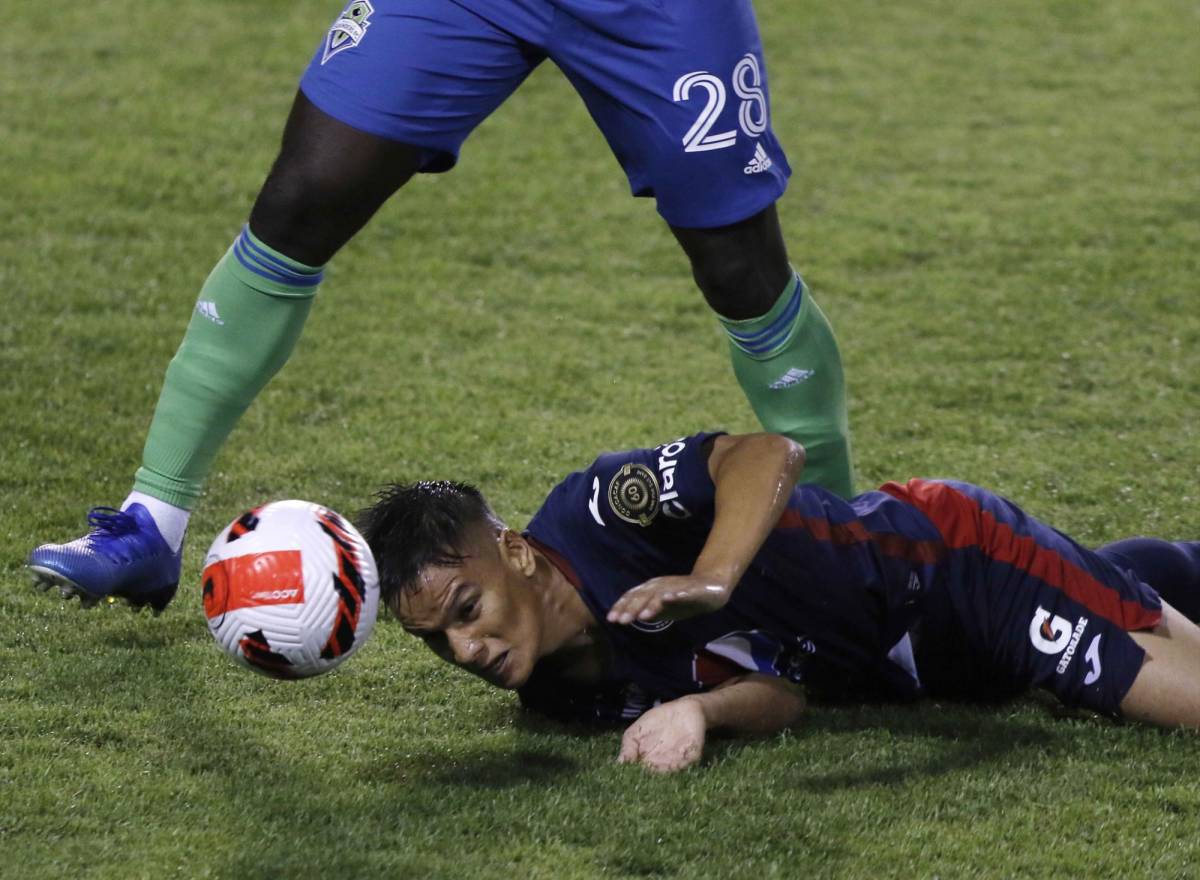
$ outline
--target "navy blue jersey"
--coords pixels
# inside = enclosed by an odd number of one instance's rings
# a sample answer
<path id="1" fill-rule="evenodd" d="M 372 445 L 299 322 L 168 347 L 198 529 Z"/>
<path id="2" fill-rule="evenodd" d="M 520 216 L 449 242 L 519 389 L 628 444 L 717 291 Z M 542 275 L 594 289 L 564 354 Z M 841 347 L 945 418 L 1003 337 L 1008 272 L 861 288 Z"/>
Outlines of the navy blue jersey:
<path id="1" fill-rule="evenodd" d="M 919 480 L 885 486 L 847 501 L 817 486 L 800 485 L 723 609 L 676 622 L 606 624 L 606 613 L 623 593 L 656 576 L 690 573 L 713 525 L 715 489 L 706 464 L 713 434 L 696 434 L 654 448 L 603 454 L 586 470 L 573 473 L 555 487 L 529 525 L 526 534 L 576 586 L 609 640 L 609 680 L 588 688 L 558 680 L 548 670 L 536 670 L 519 694 L 527 706 L 556 717 L 583 720 L 629 720 L 656 703 L 703 690 L 748 671 L 776 675 L 804 685 L 817 698 L 1000 695 L 1035 686 L 1048 688 L 1068 704 L 1114 713 L 1139 670 L 1145 654 L 1127 632 L 1156 626 L 1162 614 L 1157 593 L 1128 571 L 1024 513 L 1013 503 L 970 484 Z"/>
<path id="2" fill-rule="evenodd" d="M 882 492 L 869 492 L 848 502 L 817 486 L 796 487 L 779 522 L 721 611 L 679 621 L 604 626 L 612 648 L 611 690 L 600 689 L 605 716 L 617 708 L 628 717 L 658 701 L 700 691 L 746 671 L 780 675 L 827 695 L 869 692 L 897 696 L 915 695 L 919 690 L 905 638 L 932 570 L 939 533 L 915 507 Z M 706 465 L 712 434 L 695 434 L 654 448 L 602 454 L 588 469 L 573 473 L 555 487 L 529 525 L 526 533 L 572 579 L 599 622 L 622 594 L 652 577 L 690 572 L 713 524 L 715 488 Z M 526 702 L 554 715 L 554 703 L 577 699 L 588 700 L 535 673 L 521 695 Z"/>

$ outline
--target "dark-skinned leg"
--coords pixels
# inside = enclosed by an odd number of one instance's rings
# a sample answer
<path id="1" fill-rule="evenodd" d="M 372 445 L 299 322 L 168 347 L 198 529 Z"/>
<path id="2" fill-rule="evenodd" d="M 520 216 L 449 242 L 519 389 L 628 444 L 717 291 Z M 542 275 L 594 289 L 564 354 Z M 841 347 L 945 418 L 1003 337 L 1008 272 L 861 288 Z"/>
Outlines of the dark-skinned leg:
<path id="1" fill-rule="evenodd" d="M 758 318 L 768 312 L 793 277 L 775 206 L 736 224 L 710 229 L 691 229 L 671 226 L 671 230 L 691 262 L 694 278 L 710 307 L 722 317 L 736 321 Z"/>
<path id="2" fill-rule="evenodd" d="M 788 436 L 806 447 L 807 457 L 803 481 L 817 483 L 848 498 L 854 491 L 843 374 L 836 340 L 827 320 L 789 264 L 775 206 L 738 223 L 711 229 L 670 228 L 691 262 L 695 281 L 728 332 L 734 373 L 764 429 Z"/>
<path id="3" fill-rule="evenodd" d="M 301 332 L 327 260 L 363 226 L 383 202 L 418 170 L 419 150 L 358 131 L 325 114 L 298 93 L 286 126 L 281 150 L 256 201 L 247 227 L 207 279 L 183 342 L 168 369 L 134 486 L 137 497 L 153 509 L 158 501 L 183 512 L 193 505 L 215 456 L 242 413 L 289 356 Z M 179 518 L 172 510 L 158 508 L 155 519 Z"/>
<path id="4" fill-rule="evenodd" d="M 420 151 L 416 148 L 359 131 L 318 110 L 303 94 L 298 92 L 287 122 L 279 153 L 253 207 L 248 224 L 259 239 L 298 262 L 313 266 L 323 265 L 372 217 L 379 207 L 419 169 Z"/>
<path id="5" fill-rule="evenodd" d="M 131 493 L 122 505 L 124 514 L 96 520 L 96 528 L 110 528 L 97 540 L 132 543 L 138 564 L 114 565 L 94 562 L 90 535 L 68 545 L 46 544 L 34 549 L 28 564 L 43 585 L 57 584 L 94 602 L 98 597 L 120 595 L 136 604 L 162 609 L 173 597 L 180 574 L 181 548 L 190 513 L 218 450 L 246 408 L 288 358 L 302 330 L 326 262 L 417 169 L 420 155 L 416 149 L 359 132 L 319 111 L 301 94 L 296 98 L 285 131 L 281 151 L 254 206 L 251 221 L 206 280 L 181 345 L 169 365 Z"/>

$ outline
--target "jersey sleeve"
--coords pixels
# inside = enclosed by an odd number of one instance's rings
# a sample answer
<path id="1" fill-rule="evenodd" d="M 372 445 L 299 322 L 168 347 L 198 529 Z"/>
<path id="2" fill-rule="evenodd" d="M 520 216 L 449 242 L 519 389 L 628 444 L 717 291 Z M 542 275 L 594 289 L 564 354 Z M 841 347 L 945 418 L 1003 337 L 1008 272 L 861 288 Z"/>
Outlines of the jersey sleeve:
<path id="1" fill-rule="evenodd" d="M 718 434 L 705 432 L 684 437 L 650 448 L 607 453 L 599 457 L 588 471 L 592 479 L 593 499 L 589 509 L 597 524 L 604 526 L 621 523 L 648 529 L 657 523 L 693 519 L 710 523 L 714 509 L 715 487 L 708 469 L 708 460 L 712 442 Z"/>

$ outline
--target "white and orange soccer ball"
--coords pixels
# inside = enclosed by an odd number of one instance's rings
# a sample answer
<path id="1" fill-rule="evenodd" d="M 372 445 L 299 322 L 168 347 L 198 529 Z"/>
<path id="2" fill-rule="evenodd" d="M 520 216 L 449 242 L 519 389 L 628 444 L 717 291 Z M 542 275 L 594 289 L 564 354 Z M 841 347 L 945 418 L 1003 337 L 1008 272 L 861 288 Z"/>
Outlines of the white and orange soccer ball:
<path id="1" fill-rule="evenodd" d="M 358 650 L 371 634 L 379 605 L 378 575 L 374 559 L 363 537 L 348 521 L 330 509 L 305 501 L 291 500 L 267 504 L 244 513 L 219 534 L 208 552 L 202 577 L 204 606 L 208 627 L 220 646 L 243 664 L 267 676 L 289 679 L 315 676 L 333 669 Z"/>

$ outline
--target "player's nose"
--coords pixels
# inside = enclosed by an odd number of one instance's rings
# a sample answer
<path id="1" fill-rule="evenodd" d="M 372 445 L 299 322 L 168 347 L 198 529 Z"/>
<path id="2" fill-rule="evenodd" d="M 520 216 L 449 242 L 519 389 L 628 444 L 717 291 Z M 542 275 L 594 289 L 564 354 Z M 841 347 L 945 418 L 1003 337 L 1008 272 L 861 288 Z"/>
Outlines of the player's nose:
<path id="1" fill-rule="evenodd" d="M 469 668 L 480 668 L 484 659 L 485 647 L 482 641 L 467 633 L 451 633 L 449 639 L 455 664 Z"/>

